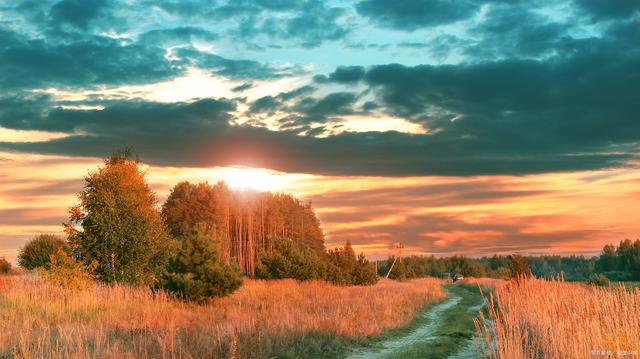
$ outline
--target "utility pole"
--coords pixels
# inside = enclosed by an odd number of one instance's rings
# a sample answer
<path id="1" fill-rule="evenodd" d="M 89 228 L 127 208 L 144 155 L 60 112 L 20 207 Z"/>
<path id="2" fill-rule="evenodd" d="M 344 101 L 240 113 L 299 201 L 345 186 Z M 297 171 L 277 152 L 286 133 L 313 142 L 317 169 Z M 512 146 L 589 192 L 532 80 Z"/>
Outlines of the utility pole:
<path id="1" fill-rule="evenodd" d="M 394 242 L 394 247 L 398 249 L 399 253 L 400 254 L 396 257 L 395 257 L 393 262 L 385 278 L 388 278 L 398 258 L 400 258 L 400 263 L 402 263 L 402 248 L 404 248 L 404 245 L 400 242 L 396 242 L 395 244 Z"/>

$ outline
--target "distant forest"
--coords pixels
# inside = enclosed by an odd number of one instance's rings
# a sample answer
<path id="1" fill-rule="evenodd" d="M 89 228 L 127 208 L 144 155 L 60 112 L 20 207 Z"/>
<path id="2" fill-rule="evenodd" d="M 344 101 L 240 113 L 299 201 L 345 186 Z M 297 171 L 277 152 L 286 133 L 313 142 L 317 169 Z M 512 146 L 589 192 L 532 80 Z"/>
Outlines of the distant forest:
<path id="1" fill-rule="evenodd" d="M 473 258 L 462 256 L 443 257 L 439 258 L 432 256 L 407 256 L 396 262 L 388 276 L 393 279 L 412 278 L 427 276 L 441 277 L 447 273 L 453 274 L 459 273 L 465 276 L 478 277 L 507 278 L 511 276 L 514 259 L 523 259 L 528 264 L 531 274 L 537 277 L 546 279 L 561 277 L 568 281 L 585 281 L 595 274 L 601 274 L 613 281 L 640 281 L 640 240 L 631 241 L 627 239 L 620 242 L 618 246 L 612 245 L 606 245 L 600 255 L 595 257 L 550 255 L 546 256 L 525 256 L 513 255 L 503 256 L 495 255 L 491 257 Z M 391 257 L 386 260 L 377 262 L 378 274 L 382 276 L 386 276 L 396 257 Z"/>

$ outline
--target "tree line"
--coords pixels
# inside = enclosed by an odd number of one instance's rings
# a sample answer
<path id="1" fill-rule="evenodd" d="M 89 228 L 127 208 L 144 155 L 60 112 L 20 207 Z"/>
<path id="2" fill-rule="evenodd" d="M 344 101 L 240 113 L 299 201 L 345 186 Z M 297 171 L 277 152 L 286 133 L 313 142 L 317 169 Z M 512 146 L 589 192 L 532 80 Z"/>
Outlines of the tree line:
<path id="1" fill-rule="evenodd" d="M 610 244 L 605 245 L 600 255 L 595 257 L 547 255 L 543 256 L 495 255 L 490 257 L 472 258 L 464 256 L 439 257 L 431 256 L 408 256 L 398 260 L 392 256 L 385 260 L 377 262 L 378 273 L 381 277 L 389 274 L 389 278 L 397 279 L 412 278 L 427 276 L 441 277 L 447 273 L 473 277 L 510 278 L 522 273 L 527 272 L 539 278 L 551 279 L 560 277 L 568 281 L 588 281 L 599 275 L 611 281 L 640 281 L 640 240 L 632 241 L 626 238 L 617 245 Z"/>
<path id="2" fill-rule="evenodd" d="M 373 266 L 361 255 L 357 257 L 350 244 L 329 251 L 325 250 L 324 235 L 312 207 L 290 195 L 231 190 L 222 182 L 215 184 L 181 182 L 174 187 L 160 210 L 157 205 L 157 199 L 149 187 L 139 161 L 128 151 L 115 153 L 105 160 L 104 165 L 86 175 L 84 189 L 78 193 L 78 203 L 69 210 L 69 220 L 65 225 L 66 239 L 44 234 L 32 240 L 19 253 L 19 264 L 26 269 L 38 269 L 45 277 L 61 285 L 69 284 L 62 280 L 67 277 L 74 287 L 86 282 L 87 277 L 105 283 L 149 286 L 174 293 L 190 301 L 229 294 L 241 286 L 243 275 L 263 279 L 295 278 L 300 280 L 315 279 L 329 280 L 342 285 L 365 285 L 375 283 L 378 279 Z"/>

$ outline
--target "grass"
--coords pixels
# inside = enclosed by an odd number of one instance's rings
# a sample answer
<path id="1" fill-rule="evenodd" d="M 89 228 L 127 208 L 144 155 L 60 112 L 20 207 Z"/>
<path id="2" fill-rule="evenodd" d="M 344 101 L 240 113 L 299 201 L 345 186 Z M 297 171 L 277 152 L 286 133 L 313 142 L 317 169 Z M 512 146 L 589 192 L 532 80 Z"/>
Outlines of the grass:
<path id="1" fill-rule="evenodd" d="M 297 357 L 337 357 L 355 342 L 379 335 L 388 330 L 407 325 L 426 304 L 443 299 L 445 295 L 438 279 L 422 279 L 405 282 L 383 280 L 374 286 L 362 287 L 341 287 L 318 281 L 298 282 L 292 280 L 270 281 L 246 280 L 244 285 L 231 296 L 215 299 L 205 305 L 197 305 L 180 302 L 164 294 L 141 288 L 98 285 L 85 291 L 71 291 L 51 286 L 32 274 L 0 277 L 0 358 L 36 357 L 41 358 L 84 357 L 127 358 L 200 358 L 230 357 L 239 358 L 270 357 L 292 358 Z"/>
<path id="2" fill-rule="evenodd" d="M 640 352 L 640 288 L 629 289 L 621 285 L 605 288 L 594 287 L 579 283 L 568 283 L 556 280 L 550 281 L 530 279 L 497 286 L 489 307 L 489 315 L 477 323 L 479 336 L 491 350 L 487 357 L 516 359 L 525 358 L 565 358 L 618 357 L 637 358 Z"/>
<path id="3" fill-rule="evenodd" d="M 419 316 L 409 325 L 388 331 L 382 335 L 360 343 L 355 349 L 356 354 L 362 356 L 366 353 L 379 356 L 390 352 L 388 346 L 395 348 L 397 339 L 407 345 L 402 349 L 395 349 L 384 358 L 445 358 L 466 349 L 472 349 L 473 345 L 472 338 L 475 332 L 473 318 L 478 316 L 483 300 L 483 293 L 487 293 L 493 288 L 503 282 L 502 280 L 479 278 L 467 278 L 464 283 L 450 284 L 444 285 L 450 299 L 459 297 L 459 301 L 454 305 L 438 312 L 434 321 L 435 308 L 430 305 L 424 308 Z M 421 328 L 430 333 L 425 336 L 414 334 Z M 427 327 L 432 327 L 433 331 L 424 328 Z M 481 293 L 479 286 L 483 288 Z"/>
<path id="4" fill-rule="evenodd" d="M 403 351 L 393 355 L 392 358 L 446 358 L 464 348 L 472 337 L 475 332 L 473 317 L 478 315 L 478 311 L 479 307 L 482 303 L 482 296 L 476 284 L 457 284 L 447 285 L 448 291 L 462 297 L 461 301 L 450 309 L 444 312 L 440 318 L 442 324 L 434 331 L 432 340 L 421 342 Z"/>

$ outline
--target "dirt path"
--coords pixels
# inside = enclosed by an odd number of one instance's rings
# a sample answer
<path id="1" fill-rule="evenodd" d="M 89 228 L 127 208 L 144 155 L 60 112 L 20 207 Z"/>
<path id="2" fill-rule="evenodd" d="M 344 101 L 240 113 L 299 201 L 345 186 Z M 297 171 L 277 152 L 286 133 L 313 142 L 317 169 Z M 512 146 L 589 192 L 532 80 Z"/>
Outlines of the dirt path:
<path id="1" fill-rule="evenodd" d="M 418 342 L 426 341 L 434 339 L 433 334 L 442 323 L 439 319 L 444 312 L 452 308 L 462 301 L 462 297 L 448 290 L 447 289 L 448 299 L 438 304 L 431 306 L 428 310 L 423 313 L 423 317 L 427 320 L 424 324 L 418 327 L 406 335 L 401 337 L 393 338 L 377 343 L 376 347 L 367 350 L 357 351 L 348 356 L 349 359 L 363 359 L 384 358 L 398 351 L 412 346 Z"/>
<path id="2" fill-rule="evenodd" d="M 454 285 L 445 287 L 448 298 L 442 302 L 428 307 L 422 314 L 417 326 L 407 331 L 402 331 L 390 334 L 388 338 L 384 338 L 370 347 L 356 349 L 347 357 L 352 359 L 377 358 L 435 358 L 468 359 L 476 357 L 475 348 L 471 338 L 471 319 L 485 303 L 478 292 L 471 286 Z"/>

